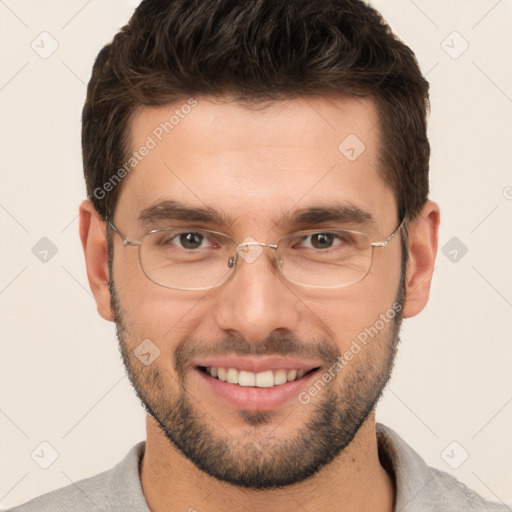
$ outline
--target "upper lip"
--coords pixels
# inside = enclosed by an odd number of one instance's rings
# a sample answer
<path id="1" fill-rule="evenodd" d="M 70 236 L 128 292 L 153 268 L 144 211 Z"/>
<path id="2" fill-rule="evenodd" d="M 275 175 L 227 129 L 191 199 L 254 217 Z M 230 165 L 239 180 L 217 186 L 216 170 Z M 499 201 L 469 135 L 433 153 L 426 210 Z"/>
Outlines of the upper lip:
<path id="1" fill-rule="evenodd" d="M 208 367 L 231 368 L 257 373 L 269 370 L 277 370 L 281 369 L 292 370 L 292 369 L 308 371 L 321 366 L 322 364 L 284 357 L 270 356 L 227 356 L 225 357 L 214 357 L 201 359 L 194 361 L 194 365 L 200 367 Z"/>

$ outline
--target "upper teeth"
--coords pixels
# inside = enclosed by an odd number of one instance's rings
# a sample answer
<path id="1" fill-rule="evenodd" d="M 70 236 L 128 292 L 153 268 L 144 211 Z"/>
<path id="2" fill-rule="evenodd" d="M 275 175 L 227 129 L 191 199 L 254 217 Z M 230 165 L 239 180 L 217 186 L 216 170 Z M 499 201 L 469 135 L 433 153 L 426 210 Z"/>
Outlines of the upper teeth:
<path id="1" fill-rule="evenodd" d="M 206 370 L 211 376 L 228 383 L 235 384 L 246 387 L 255 387 L 266 388 L 284 384 L 302 377 L 306 371 L 302 369 L 298 370 L 294 369 L 290 370 L 283 369 L 275 370 L 268 370 L 257 373 L 233 368 L 211 367 L 207 367 Z"/>

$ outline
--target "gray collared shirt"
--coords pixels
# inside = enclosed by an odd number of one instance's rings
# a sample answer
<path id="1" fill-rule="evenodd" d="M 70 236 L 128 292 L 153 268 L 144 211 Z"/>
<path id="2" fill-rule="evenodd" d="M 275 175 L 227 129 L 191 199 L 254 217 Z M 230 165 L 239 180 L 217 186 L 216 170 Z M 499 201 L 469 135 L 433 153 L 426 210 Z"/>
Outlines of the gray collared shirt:
<path id="1" fill-rule="evenodd" d="M 449 474 L 427 466 L 421 457 L 390 428 L 377 423 L 377 432 L 380 458 L 386 469 L 394 474 L 396 493 L 396 501 L 395 512 L 512 512 L 512 508 L 504 504 L 495 504 L 485 500 Z M 145 448 L 145 442 L 140 442 L 132 448 L 124 459 L 112 469 L 36 498 L 23 505 L 14 508 L 9 512 L 89 512 L 93 511 L 112 512 L 150 512 L 143 494 L 139 474 L 139 468 Z"/>

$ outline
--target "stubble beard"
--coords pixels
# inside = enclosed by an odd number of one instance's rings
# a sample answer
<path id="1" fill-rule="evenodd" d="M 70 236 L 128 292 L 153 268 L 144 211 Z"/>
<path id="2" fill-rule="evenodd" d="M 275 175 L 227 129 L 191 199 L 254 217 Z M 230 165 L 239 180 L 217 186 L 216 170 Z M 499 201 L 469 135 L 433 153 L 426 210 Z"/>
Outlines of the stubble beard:
<path id="1" fill-rule="evenodd" d="M 110 282 L 111 306 L 115 316 L 117 336 L 122 357 L 130 380 L 144 408 L 157 421 L 168 441 L 198 468 L 216 479 L 249 489 L 273 489 L 295 484 L 308 479 L 342 454 L 374 409 L 391 375 L 399 339 L 403 305 L 405 301 L 405 272 L 403 272 L 395 303 L 402 306 L 384 330 L 362 349 L 346 367 L 318 393 L 317 399 L 306 406 L 297 402 L 296 411 L 282 421 L 289 421 L 298 415 L 308 415 L 308 420 L 293 434 L 281 439 L 276 433 L 279 424 L 272 424 L 278 413 L 273 411 L 239 411 L 238 416 L 245 426 L 236 437 L 217 425 L 213 418 L 209 422 L 208 413 L 197 402 L 187 384 L 185 367 L 176 362 L 176 376 L 159 366 L 158 360 L 146 367 L 135 357 L 133 350 L 138 343 L 128 326 L 111 276 Z M 261 353 L 291 353 L 281 347 L 311 347 L 314 342 L 306 342 L 285 335 L 281 340 L 274 338 L 266 340 L 259 345 Z M 244 339 L 222 340 L 222 346 L 239 348 L 238 354 L 252 350 Z M 168 381 L 175 388 L 171 397 Z M 330 358 L 338 351 L 331 347 Z M 328 346 L 328 341 L 322 340 L 323 347 Z"/>

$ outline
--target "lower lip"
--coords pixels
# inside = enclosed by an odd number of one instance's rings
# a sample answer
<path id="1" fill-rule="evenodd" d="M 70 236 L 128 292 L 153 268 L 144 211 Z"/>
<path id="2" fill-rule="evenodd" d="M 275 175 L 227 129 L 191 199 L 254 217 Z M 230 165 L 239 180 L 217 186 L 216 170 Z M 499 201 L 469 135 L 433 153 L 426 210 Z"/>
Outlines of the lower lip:
<path id="1" fill-rule="evenodd" d="M 314 370 L 297 380 L 280 385 L 268 388 L 246 387 L 228 383 L 213 377 L 201 370 L 196 368 L 195 370 L 209 389 L 236 408 L 251 411 L 268 411 L 276 409 L 290 400 L 294 399 L 298 401 L 298 396 L 301 391 L 310 384 L 319 370 Z"/>

